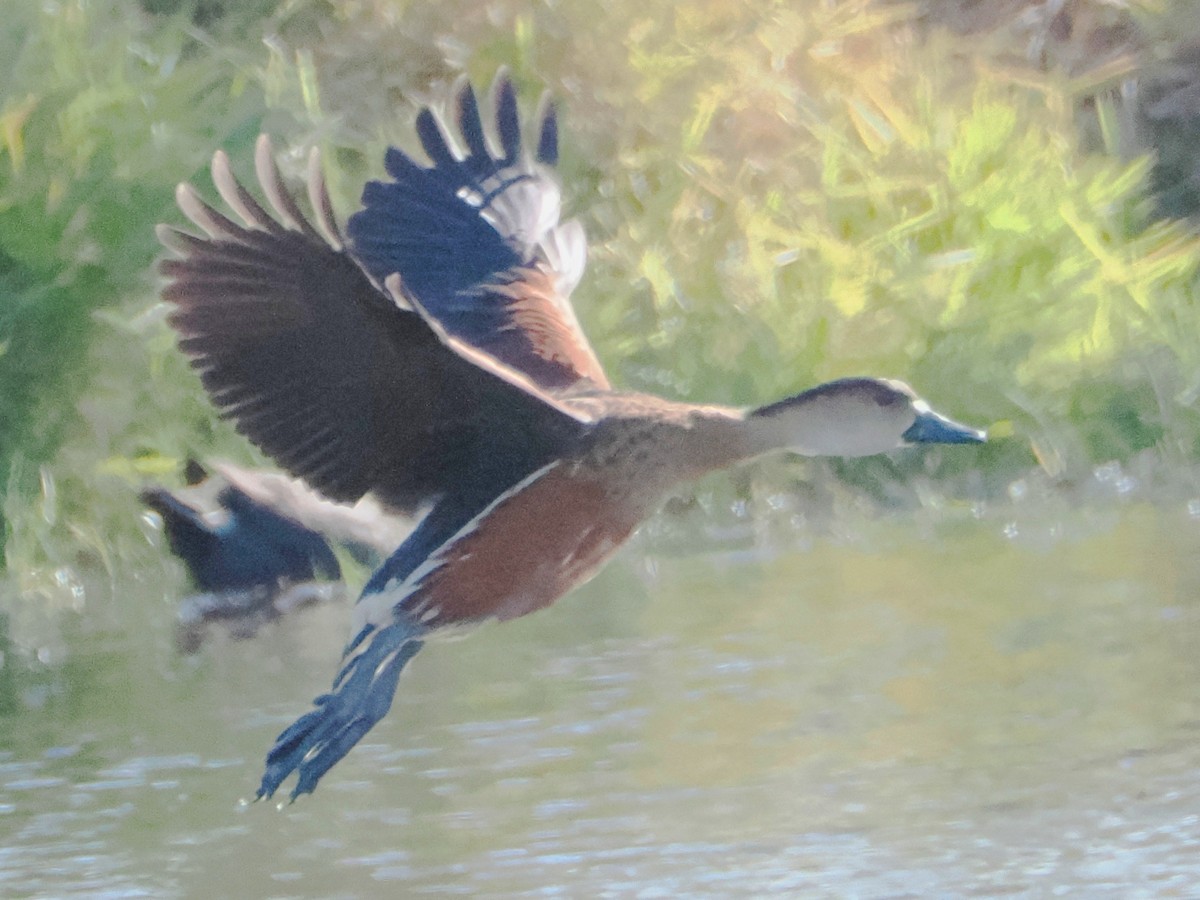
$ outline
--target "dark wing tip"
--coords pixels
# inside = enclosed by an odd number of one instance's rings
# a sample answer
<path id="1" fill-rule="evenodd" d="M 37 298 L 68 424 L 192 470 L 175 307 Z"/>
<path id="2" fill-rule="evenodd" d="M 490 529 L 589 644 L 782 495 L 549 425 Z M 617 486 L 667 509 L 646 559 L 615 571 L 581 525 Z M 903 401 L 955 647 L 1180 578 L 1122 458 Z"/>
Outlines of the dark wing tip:
<path id="1" fill-rule="evenodd" d="M 551 97 L 550 93 L 546 92 L 542 96 L 535 121 L 539 122 L 536 158 L 539 162 L 551 166 L 557 165 L 558 159 L 558 137 L 557 108 Z"/>
<path id="2" fill-rule="evenodd" d="M 425 106 L 417 115 L 415 125 L 417 133 L 423 148 L 433 164 L 437 167 L 444 167 L 453 166 L 457 161 L 457 156 L 450 147 L 449 139 L 437 117 L 431 108 Z"/>
<path id="3" fill-rule="evenodd" d="M 455 93 L 458 127 L 469 152 L 473 157 L 488 158 L 490 154 L 475 92 L 470 82 L 465 77 L 460 80 Z"/>
<path id="4" fill-rule="evenodd" d="M 504 154 L 502 162 L 506 165 L 514 164 L 519 157 L 521 141 L 521 132 L 516 91 L 507 69 L 502 67 L 497 73 L 491 89 L 498 130 L 498 135 Z"/>

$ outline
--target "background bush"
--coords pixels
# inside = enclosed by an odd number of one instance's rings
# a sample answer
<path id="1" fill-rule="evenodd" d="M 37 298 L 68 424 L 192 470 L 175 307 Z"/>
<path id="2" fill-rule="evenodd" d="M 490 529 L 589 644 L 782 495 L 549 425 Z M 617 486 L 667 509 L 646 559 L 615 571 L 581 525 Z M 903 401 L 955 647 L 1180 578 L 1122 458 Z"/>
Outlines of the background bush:
<path id="1" fill-rule="evenodd" d="M 77 558 L 107 560 L 141 544 L 133 487 L 149 477 L 170 479 L 186 454 L 248 457 L 251 452 L 213 413 L 174 348 L 156 297 L 154 222 L 179 222 L 171 194 L 182 179 L 209 191 L 205 165 L 219 147 L 248 175 L 254 136 L 266 129 L 294 172 L 311 146 L 321 146 L 339 210 L 352 212 L 362 181 L 379 173 L 386 143 L 412 147 L 411 116 L 463 71 L 485 84 L 500 64 L 510 66 L 528 105 L 548 86 L 564 112 L 564 177 L 570 209 L 582 216 L 593 241 L 589 274 L 576 296 L 581 317 L 617 383 L 687 399 L 750 405 L 841 374 L 876 373 L 908 379 L 946 412 L 995 428 L 1000 439 L 978 453 L 856 463 L 839 471 L 859 481 L 915 474 L 977 500 L 997 496 L 1031 472 L 1066 483 L 1100 464 L 1152 457 L 1155 468 L 1190 469 L 1200 441 L 1195 405 L 1200 358 L 1193 301 L 1198 246 L 1189 223 L 1194 119 L 1187 98 L 1200 73 L 1183 41 L 1196 14 L 1188 3 L 837 3 L 613 1 L 602 5 L 540 2 L 465 2 L 79 0 L 14 7 L 0 30 L 0 465 L 5 481 L 6 556 L 18 591 Z"/>

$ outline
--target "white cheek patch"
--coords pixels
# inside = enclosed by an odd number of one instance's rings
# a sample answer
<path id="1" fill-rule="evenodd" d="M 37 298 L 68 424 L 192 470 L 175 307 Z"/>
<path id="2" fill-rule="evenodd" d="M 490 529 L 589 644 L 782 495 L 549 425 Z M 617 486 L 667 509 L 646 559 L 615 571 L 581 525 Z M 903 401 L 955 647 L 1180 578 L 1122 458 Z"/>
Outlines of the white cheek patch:
<path id="1" fill-rule="evenodd" d="M 899 421 L 898 410 L 882 408 L 873 403 L 828 401 L 813 404 L 803 410 L 803 421 L 799 426 L 798 447 L 812 455 L 850 457 L 861 457 L 885 452 L 899 445 L 904 426 Z"/>

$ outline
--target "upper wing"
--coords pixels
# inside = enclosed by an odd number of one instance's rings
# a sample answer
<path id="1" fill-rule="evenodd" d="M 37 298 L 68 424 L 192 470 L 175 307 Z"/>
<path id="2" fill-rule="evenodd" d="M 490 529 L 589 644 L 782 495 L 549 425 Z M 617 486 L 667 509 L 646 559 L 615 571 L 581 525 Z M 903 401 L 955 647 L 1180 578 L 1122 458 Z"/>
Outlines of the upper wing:
<path id="1" fill-rule="evenodd" d="M 578 221 L 559 222 L 560 192 L 551 167 L 557 162 L 557 121 L 554 107 L 545 102 L 538 120 L 536 157 L 523 150 L 515 90 L 502 70 L 491 88 L 500 152 L 484 129 L 473 88 L 464 79 L 455 94 L 457 134 L 452 133 L 429 107 L 416 117 L 417 133 L 432 165 L 426 168 L 395 148 L 388 149 L 384 165 L 394 181 L 367 183 L 363 193 L 364 208 L 347 222 L 353 253 L 378 284 L 397 272 L 410 293 L 453 335 L 523 372 L 545 388 L 563 389 L 585 380 L 602 389 L 610 385 L 578 323 L 568 297 L 582 274 L 586 256 L 586 240 Z"/>
<path id="2" fill-rule="evenodd" d="M 391 506 L 407 510 L 474 479 L 517 480 L 555 451 L 557 442 L 581 428 L 581 420 L 523 378 L 479 351 L 469 358 L 443 340 L 416 307 L 404 308 L 372 282 L 343 248 L 316 157 L 310 161 L 309 194 L 320 232 L 306 219 L 283 184 L 266 138 L 260 138 L 256 154 L 257 175 L 276 215 L 269 214 L 233 177 L 225 154 L 215 155 L 211 174 L 221 196 L 245 223 L 240 226 L 204 203 L 187 184 L 176 192 L 180 208 L 207 235 L 201 238 L 160 225 L 159 238 L 178 255 L 160 266 L 170 280 L 162 295 L 176 306 L 170 320 L 218 409 L 249 438 L 291 472 L 335 500 L 354 501 L 371 489 Z"/>

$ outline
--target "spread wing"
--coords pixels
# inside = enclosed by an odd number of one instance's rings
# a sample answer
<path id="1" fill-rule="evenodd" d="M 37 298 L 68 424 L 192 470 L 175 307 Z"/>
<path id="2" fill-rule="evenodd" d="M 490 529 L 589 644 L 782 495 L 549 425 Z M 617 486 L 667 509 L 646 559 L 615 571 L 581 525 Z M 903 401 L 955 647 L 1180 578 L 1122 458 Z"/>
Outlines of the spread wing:
<path id="1" fill-rule="evenodd" d="M 552 169 L 557 161 L 557 118 L 553 106 L 544 102 L 537 120 L 537 142 L 533 157 L 523 147 L 515 91 L 503 70 L 492 85 L 495 137 L 485 132 L 474 90 L 464 79 L 455 93 L 455 127 L 449 127 L 428 107 L 415 119 L 418 136 L 431 165 L 425 167 L 395 148 L 389 149 L 384 164 L 393 181 L 367 183 L 362 198 L 364 208 L 348 220 L 353 253 L 378 284 L 396 272 L 419 303 L 453 335 L 521 371 L 546 389 L 564 389 L 585 381 L 589 387 L 608 388 L 607 378 L 579 325 L 568 298 L 585 266 L 586 241 L 579 221 L 560 222 L 560 191 Z"/>
<path id="2" fill-rule="evenodd" d="M 266 137 L 259 139 L 256 156 L 257 175 L 274 214 L 268 213 L 233 176 L 224 153 L 215 155 L 211 171 L 220 196 L 242 221 L 240 225 L 203 202 L 189 185 L 179 186 L 178 205 L 204 236 L 159 226 L 159 237 L 177 256 L 160 264 L 169 281 L 162 295 L 175 306 L 170 320 L 218 410 L 265 452 L 333 500 L 352 501 L 373 490 L 385 503 L 405 511 L 483 477 L 508 485 L 536 467 L 565 439 L 583 427 L 579 419 L 521 375 L 479 350 L 465 355 L 413 304 L 376 285 L 344 249 L 315 153 L 310 161 L 309 194 L 317 228 L 306 218 L 282 182 Z"/>

